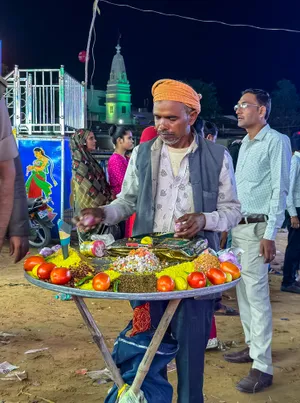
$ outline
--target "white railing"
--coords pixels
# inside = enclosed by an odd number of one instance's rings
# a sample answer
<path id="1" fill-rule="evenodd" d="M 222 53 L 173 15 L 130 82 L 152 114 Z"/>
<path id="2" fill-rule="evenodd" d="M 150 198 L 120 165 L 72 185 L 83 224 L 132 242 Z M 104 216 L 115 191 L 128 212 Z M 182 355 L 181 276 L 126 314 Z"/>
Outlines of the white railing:
<path id="1" fill-rule="evenodd" d="M 5 96 L 7 105 L 12 122 L 13 127 L 18 135 L 45 134 L 64 135 L 84 126 L 84 85 L 76 80 L 64 71 L 63 65 L 60 69 L 20 69 L 15 65 L 15 69 L 5 77 L 8 87 Z"/>

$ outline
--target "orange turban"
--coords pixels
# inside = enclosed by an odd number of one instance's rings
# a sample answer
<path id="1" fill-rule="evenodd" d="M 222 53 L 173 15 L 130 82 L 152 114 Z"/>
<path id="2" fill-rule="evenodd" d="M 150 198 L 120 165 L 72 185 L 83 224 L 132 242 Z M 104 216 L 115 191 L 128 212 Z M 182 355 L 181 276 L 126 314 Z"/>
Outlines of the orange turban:
<path id="1" fill-rule="evenodd" d="M 200 113 L 201 109 L 200 100 L 202 97 L 201 95 L 196 93 L 194 89 L 188 85 L 182 82 L 170 79 L 161 79 L 154 83 L 152 87 L 153 102 L 162 101 L 175 101 L 180 102 L 193 109 Z"/>

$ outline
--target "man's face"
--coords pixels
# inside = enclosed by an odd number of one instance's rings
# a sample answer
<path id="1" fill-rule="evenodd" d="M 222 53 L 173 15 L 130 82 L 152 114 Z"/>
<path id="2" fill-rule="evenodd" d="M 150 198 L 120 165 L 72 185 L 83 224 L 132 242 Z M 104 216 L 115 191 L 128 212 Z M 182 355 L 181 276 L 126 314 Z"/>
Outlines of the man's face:
<path id="1" fill-rule="evenodd" d="M 154 103 L 153 113 L 155 121 L 155 126 L 159 135 L 163 142 L 170 146 L 174 146 L 185 136 L 189 135 L 191 131 L 191 126 L 195 122 L 197 115 L 197 111 L 188 112 L 184 104 L 174 101 L 160 101 Z"/>
<path id="2" fill-rule="evenodd" d="M 257 99 L 255 95 L 250 93 L 246 93 L 239 99 L 238 105 L 247 105 L 246 108 L 239 107 L 236 111 L 237 116 L 238 120 L 238 126 L 245 129 L 261 124 L 264 120 L 265 112 L 265 107 L 258 104 Z"/>

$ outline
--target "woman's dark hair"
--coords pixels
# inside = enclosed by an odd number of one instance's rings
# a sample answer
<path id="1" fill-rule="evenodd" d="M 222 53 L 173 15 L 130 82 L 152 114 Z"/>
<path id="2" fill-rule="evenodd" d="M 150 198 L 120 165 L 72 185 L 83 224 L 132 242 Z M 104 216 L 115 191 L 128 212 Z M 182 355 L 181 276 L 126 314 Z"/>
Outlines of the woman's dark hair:
<path id="1" fill-rule="evenodd" d="M 268 120 L 271 110 L 271 98 L 268 92 L 265 91 L 261 89 L 257 89 L 249 88 L 242 92 L 242 95 L 249 93 L 255 95 L 258 103 L 261 106 L 265 106 L 266 108 L 266 112 L 265 119 Z"/>
<path id="2" fill-rule="evenodd" d="M 46 157 L 50 159 L 48 156 L 47 157 L 46 155 L 44 150 L 43 149 L 39 147 L 35 147 L 33 151 L 40 152 L 41 152 L 44 157 L 45 155 Z"/>
<path id="3" fill-rule="evenodd" d="M 123 137 L 131 130 L 127 127 L 123 126 L 112 125 L 109 129 L 108 134 L 112 137 L 112 141 L 114 145 L 116 145 L 119 138 L 121 139 L 125 138 Z"/>
<path id="4" fill-rule="evenodd" d="M 293 137 L 290 139 L 291 141 L 292 152 L 299 151 L 300 151 L 300 136 L 296 137 Z"/>
<path id="5" fill-rule="evenodd" d="M 210 134 L 214 137 L 216 137 L 218 135 L 218 131 L 217 127 L 214 123 L 207 121 L 205 121 L 203 130 L 204 134 L 205 139 Z"/>

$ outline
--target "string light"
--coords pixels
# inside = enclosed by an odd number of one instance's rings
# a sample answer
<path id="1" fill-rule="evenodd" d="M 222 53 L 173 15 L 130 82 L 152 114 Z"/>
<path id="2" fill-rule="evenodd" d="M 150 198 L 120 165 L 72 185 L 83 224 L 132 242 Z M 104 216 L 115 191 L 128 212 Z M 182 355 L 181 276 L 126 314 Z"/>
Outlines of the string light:
<path id="1" fill-rule="evenodd" d="M 215 20 L 205 20 L 187 16 L 180 15 L 172 13 L 166 13 L 155 10 L 149 9 L 143 9 L 126 4 L 120 4 L 112 2 L 108 0 L 99 0 L 100 2 L 109 4 L 113 6 L 129 8 L 138 11 L 146 13 L 151 13 L 160 15 L 168 17 L 173 17 L 188 20 L 195 22 L 208 23 L 217 24 L 230 27 L 241 27 L 254 29 L 266 31 L 278 31 L 292 33 L 300 33 L 300 30 L 291 29 L 283 28 L 262 27 L 249 24 L 241 24 L 227 23 L 223 21 Z"/>

